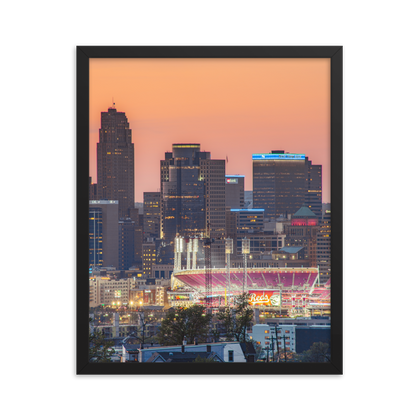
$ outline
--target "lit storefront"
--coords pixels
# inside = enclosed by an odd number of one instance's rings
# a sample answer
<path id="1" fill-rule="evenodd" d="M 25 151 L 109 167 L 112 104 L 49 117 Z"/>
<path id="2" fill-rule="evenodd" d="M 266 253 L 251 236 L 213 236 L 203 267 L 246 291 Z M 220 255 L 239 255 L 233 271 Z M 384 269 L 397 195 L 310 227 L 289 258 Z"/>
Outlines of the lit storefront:
<path id="1" fill-rule="evenodd" d="M 193 293 L 191 292 L 168 292 L 168 302 L 170 307 L 187 307 L 192 305 L 195 303 L 194 300 Z"/>

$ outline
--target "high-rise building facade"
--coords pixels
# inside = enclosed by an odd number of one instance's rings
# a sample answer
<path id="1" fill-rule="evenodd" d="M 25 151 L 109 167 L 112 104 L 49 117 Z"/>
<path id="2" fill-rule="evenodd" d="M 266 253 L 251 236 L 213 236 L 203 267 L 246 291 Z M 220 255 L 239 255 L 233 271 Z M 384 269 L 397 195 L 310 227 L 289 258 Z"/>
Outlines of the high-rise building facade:
<path id="1" fill-rule="evenodd" d="M 165 160 L 161 160 L 161 238 L 168 243 L 173 243 L 176 234 L 186 237 L 195 237 L 209 234 L 214 240 L 212 247 L 212 266 L 223 267 L 225 259 L 224 245 L 225 229 L 225 206 L 226 202 L 225 191 L 225 161 L 211 159 L 210 152 L 204 152 L 200 150 L 200 144 L 173 144 L 173 149 L 171 153 L 165 153 Z"/>
<path id="2" fill-rule="evenodd" d="M 161 161 L 161 169 L 165 174 L 161 174 L 162 228 L 162 238 L 170 243 L 173 242 L 177 233 L 183 236 L 192 237 L 199 235 L 205 231 L 205 208 L 204 195 L 205 191 L 204 182 L 200 177 L 200 162 L 201 158 L 206 158 L 208 154 L 201 152 L 199 144 L 173 144 L 173 150 L 171 154 L 166 153 L 164 162 Z"/>
<path id="3" fill-rule="evenodd" d="M 226 208 L 237 209 L 244 208 L 244 175 L 225 175 L 225 188 L 226 204 Z"/>
<path id="4" fill-rule="evenodd" d="M 119 270 L 127 270 L 134 265 L 135 247 L 135 222 L 130 218 L 120 218 L 118 225 L 119 238 L 118 245 L 118 256 L 119 262 L 118 266 Z"/>
<path id="5" fill-rule="evenodd" d="M 209 159 L 202 159 L 200 163 L 200 173 L 205 185 L 205 220 L 208 233 L 213 241 L 211 247 L 211 265 L 214 267 L 225 267 L 225 244 L 226 222 L 225 205 L 226 207 L 225 176 L 225 160 L 216 160 L 208 158 Z"/>
<path id="6" fill-rule="evenodd" d="M 270 218 L 276 218 L 287 214 L 294 213 L 304 204 L 307 191 L 307 168 L 305 155 L 289 154 L 282 151 L 274 151 L 269 154 L 254 154 L 252 158 L 253 160 L 253 202 L 254 208 L 265 208 L 265 217 Z"/>
<path id="7" fill-rule="evenodd" d="M 113 106 L 107 110 L 109 111 L 101 113 L 101 127 L 99 130 L 99 142 L 97 145 L 97 194 L 99 199 L 113 200 L 117 200 L 119 204 L 119 217 L 125 217 L 129 216 L 129 209 L 134 207 L 134 145 L 132 142 L 131 130 L 126 116 L 124 112 L 118 112 Z"/>
<path id="8" fill-rule="evenodd" d="M 136 242 L 135 249 L 135 263 L 141 267 L 142 259 L 142 245 L 144 240 L 143 229 L 144 223 L 144 219 L 143 221 L 144 216 L 143 214 L 139 214 L 139 228 L 140 232 L 139 234 L 135 236 L 135 244 Z"/>
<path id="9" fill-rule="evenodd" d="M 102 209 L 97 207 L 89 208 L 89 267 L 103 267 L 103 234 L 102 230 L 103 222 L 103 218 Z"/>
<path id="10" fill-rule="evenodd" d="M 315 213 L 320 221 L 322 217 L 322 165 L 313 165 L 311 161 L 308 161 L 308 188 L 307 195 L 305 201 L 305 205 L 314 213 Z"/>
<path id="11" fill-rule="evenodd" d="M 236 220 L 237 234 L 239 236 L 245 236 L 251 233 L 264 233 L 264 209 L 232 209 L 229 211 L 236 215 L 237 221 Z"/>
<path id="12" fill-rule="evenodd" d="M 147 237 L 160 238 L 160 192 L 144 192 L 143 208 L 143 212 L 144 236 Z"/>
<path id="13" fill-rule="evenodd" d="M 155 263 L 156 265 L 156 258 L 157 260 L 156 251 L 156 246 L 155 242 L 145 242 L 143 245 L 143 275 L 147 278 L 152 276 L 153 272 L 152 268 Z"/>
<path id="14" fill-rule="evenodd" d="M 331 210 L 326 210 L 320 223 L 319 230 L 317 236 L 317 264 L 319 268 L 320 282 L 325 284 L 331 277 Z"/>
<path id="15" fill-rule="evenodd" d="M 119 240 L 118 229 L 118 202 L 115 200 L 89 200 L 89 243 L 90 265 L 100 267 L 118 267 L 118 244 Z"/>
<path id="16" fill-rule="evenodd" d="M 296 213 L 301 207 L 305 206 L 315 210 L 317 214 L 322 206 L 322 169 L 321 165 L 313 165 L 305 155 L 285 153 L 284 151 L 272 151 L 271 153 L 265 154 L 253 154 L 253 206 L 256 208 L 265 208 L 265 217 L 272 219 Z"/>
<path id="17" fill-rule="evenodd" d="M 134 256 L 133 265 L 141 269 L 142 258 L 142 254 L 143 232 L 143 215 L 139 213 L 139 207 L 131 208 L 129 214 L 130 214 L 129 218 L 134 222 Z"/>

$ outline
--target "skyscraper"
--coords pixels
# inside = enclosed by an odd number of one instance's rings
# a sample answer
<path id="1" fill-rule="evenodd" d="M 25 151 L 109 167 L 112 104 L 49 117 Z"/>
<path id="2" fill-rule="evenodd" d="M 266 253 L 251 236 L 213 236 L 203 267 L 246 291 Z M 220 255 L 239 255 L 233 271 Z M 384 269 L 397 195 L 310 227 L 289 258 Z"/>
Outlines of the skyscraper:
<path id="1" fill-rule="evenodd" d="M 165 161 L 161 161 L 161 191 L 162 213 L 161 217 L 162 221 L 162 238 L 172 243 L 177 233 L 183 236 L 187 236 L 191 237 L 199 235 L 205 231 L 205 221 L 204 182 L 200 177 L 200 158 L 206 158 L 209 154 L 200 151 L 200 144 L 173 144 L 173 150 L 171 154 L 165 153 Z"/>
<path id="2" fill-rule="evenodd" d="M 234 208 L 232 209 L 244 208 L 244 175 L 226 175 L 225 178 L 226 207 L 227 208 Z"/>
<path id="3" fill-rule="evenodd" d="M 210 159 L 210 155 L 207 159 L 201 159 L 200 164 L 200 177 L 203 179 L 205 188 L 205 215 L 206 225 L 208 233 L 213 240 L 211 256 L 211 265 L 214 267 L 225 267 L 225 249 L 226 215 L 225 211 L 226 202 L 225 179 L 225 160 Z"/>
<path id="4" fill-rule="evenodd" d="M 159 238 L 160 216 L 160 192 L 144 192 L 144 204 L 143 208 L 144 222 L 144 236 L 147 237 Z"/>
<path id="5" fill-rule="evenodd" d="M 103 263 L 103 234 L 102 230 L 103 218 L 102 209 L 95 207 L 93 208 L 89 208 L 89 263 L 90 267 L 102 267 Z"/>
<path id="6" fill-rule="evenodd" d="M 305 204 L 311 211 L 315 213 L 319 221 L 322 217 L 322 165 L 313 165 L 311 161 L 308 161 L 308 188 L 307 195 L 305 200 Z"/>
<path id="7" fill-rule="evenodd" d="M 128 270 L 134 263 L 135 251 L 135 222 L 129 218 L 120 218 L 118 225 L 118 232 L 119 236 L 118 241 L 118 266 L 119 270 Z"/>
<path id="8" fill-rule="evenodd" d="M 118 202 L 110 200 L 89 200 L 89 236 L 90 258 L 90 265 L 100 267 L 113 267 L 117 268 L 119 264 L 118 259 Z"/>
<path id="9" fill-rule="evenodd" d="M 254 208 L 265 208 L 265 217 L 270 218 L 286 217 L 286 215 L 295 213 L 303 206 L 310 207 L 319 218 L 321 215 L 320 211 L 322 206 L 322 165 L 313 165 L 305 155 L 285 153 L 284 151 L 272 151 L 271 153 L 265 154 L 253 154 L 253 204 Z"/>
<path id="10" fill-rule="evenodd" d="M 171 153 L 165 153 L 165 160 L 161 160 L 161 238 L 169 243 L 173 242 L 176 234 L 187 237 L 193 237 L 208 233 L 215 240 L 212 252 L 212 266 L 224 266 L 225 255 L 224 251 L 225 221 L 225 161 L 211 159 L 210 152 L 200 152 L 200 144 L 173 144 L 173 149 Z"/>
<path id="11" fill-rule="evenodd" d="M 108 200 L 118 200 L 119 206 L 119 217 L 129 217 L 129 209 L 134 207 L 134 144 L 132 143 L 131 132 L 127 118 L 124 112 L 118 112 L 114 107 L 110 107 L 107 112 L 101 112 L 101 127 L 99 131 L 99 142 L 97 145 L 97 193 L 99 199 Z"/>
<path id="12" fill-rule="evenodd" d="M 320 279 L 321 283 L 326 283 L 331 277 L 331 210 L 326 210 L 320 223 L 320 227 L 317 236 L 317 264 L 319 268 Z"/>

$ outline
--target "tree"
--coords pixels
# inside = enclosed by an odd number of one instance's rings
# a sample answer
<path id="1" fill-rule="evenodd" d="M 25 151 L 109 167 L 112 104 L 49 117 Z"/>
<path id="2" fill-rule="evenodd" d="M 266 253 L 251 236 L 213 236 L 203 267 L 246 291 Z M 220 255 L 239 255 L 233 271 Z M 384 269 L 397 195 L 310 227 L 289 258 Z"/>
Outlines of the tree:
<path id="1" fill-rule="evenodd" d="M 247 334 L 247 328 L 252 325 L 253 315 L 254 315 L 253 310 L 249 305 L 249 293 L 245 293 L 237 296 L 234 308 L 228 307 L 218 313 L 218 317 L 227 339 L 228 340 L 236 339 L 236 341 L 243 342 L 250 341 Z"/>
<path id="2" fill-rule="evenodd" d="M 105 340 L 103 332 L 94 332 L 89 335 L 89 362 L 94 363 L 108 363 L 112 362 L 111 356 L 115 354 L 115 350 L 113 347 L 114 344 L 113 341 Z"/>
<path id="3" fill-rule="evenodd" d="M 157 337 L 160 345 L 181 345 L 185 336 L 188 344 L 192 344 L 195 338 L 202 342 L 208 338 L 211 319 L 211 315 L 207 314 L 204 306 L 200 305 L 194 305 L 187 308 L 178 308 L 174 311 L 168 313 L 162 322 Z"/>
<path id="4" fill-rule="evenodd" d="M 330 356 L 328 351 L 329 349 L 329 344 L 324 342 L 316 342 L 312 344 L 309 350 L 304 351 L 299 358 L 301 362 L 310 363 L 321 363 L 330 361 Z"/>

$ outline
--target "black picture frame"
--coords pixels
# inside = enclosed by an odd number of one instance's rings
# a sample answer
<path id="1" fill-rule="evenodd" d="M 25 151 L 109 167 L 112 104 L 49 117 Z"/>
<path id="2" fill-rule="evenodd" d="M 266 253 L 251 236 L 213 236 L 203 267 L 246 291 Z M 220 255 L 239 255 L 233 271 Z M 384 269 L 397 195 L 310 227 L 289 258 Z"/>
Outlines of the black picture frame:
<path id="1" fill-rule="evenodd" d="M 76 371 L 77 375 L 99 374 L 103 375 L 130 374 L 153 375 L 188 374 L 258 375 L 267 374 L 298 374 L 302 375 L 343 374 L 343 368 L 343 46 L 77 46 L 77 53 L 77 236 L 77 304 L 76 325 L 77 329 L 76 354 Z M 225 364 L 137 363 L 88 363 L 89 309 L 89 283 L 86 276 L 89 271 L 88 219 L 89 209 L 89 191 L 88 187 L 89 169 L 89 58 L 279 58 L 329 58 L 331 62 L 331 222 L 332 229 L 331 242 L 331 263 L 334 279 L 331 289 L 331 361 L 327 363 L 229 363 Z"/>

